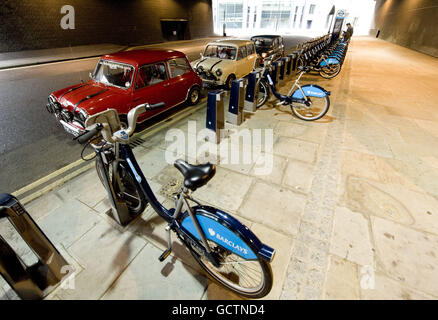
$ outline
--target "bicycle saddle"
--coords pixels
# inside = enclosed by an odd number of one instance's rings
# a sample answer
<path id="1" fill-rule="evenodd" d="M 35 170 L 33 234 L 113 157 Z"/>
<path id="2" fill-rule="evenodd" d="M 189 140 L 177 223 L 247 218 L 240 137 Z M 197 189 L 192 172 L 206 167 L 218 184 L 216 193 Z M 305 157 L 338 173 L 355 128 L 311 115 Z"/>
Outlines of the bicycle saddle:
<path id="1" fill-rule="evenodd" d="M 179 159 L 175 161 L 174 166 L 183 174 L 184 178 L 184 186 L 193 191 L 200 187 L 204 186 L 214 175 L 216 171 L 216 168 L 214 164 L 209 163 L 198 165 L 191 165 L 183 160 Z"/>

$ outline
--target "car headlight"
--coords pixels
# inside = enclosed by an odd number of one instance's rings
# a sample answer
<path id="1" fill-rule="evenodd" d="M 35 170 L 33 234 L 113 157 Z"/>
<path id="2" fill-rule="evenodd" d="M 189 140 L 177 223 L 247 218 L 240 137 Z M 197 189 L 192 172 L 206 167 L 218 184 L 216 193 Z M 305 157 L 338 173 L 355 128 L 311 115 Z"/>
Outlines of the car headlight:
<path id="1" fill-rule="evenodd" d="M 221 69 L 217 69 L 215 72 L 217 76 L 221 76 L 222 74 L 222 70 Z"/>
<path id="2" fill-rule="evenodd" d="M 262 58 L 266 58 L 267 54 L 265 51 L 263 54 L 262 52 Z"/>
<path id="3" fill-rule="evenodd" d="M 78 117 L 82 122 L 84 122 L 85 125 L 85 122 L 88 116 L 87 112 L 83 109 L 82 108 L 79 112 Z"/>
<path id="4" fill-rule="evenodd" d="M 204 71 L 202 70 L 204 70 L 202 66 L 198 66 L 197 71 L 198 72 L 200 73 Z"/>

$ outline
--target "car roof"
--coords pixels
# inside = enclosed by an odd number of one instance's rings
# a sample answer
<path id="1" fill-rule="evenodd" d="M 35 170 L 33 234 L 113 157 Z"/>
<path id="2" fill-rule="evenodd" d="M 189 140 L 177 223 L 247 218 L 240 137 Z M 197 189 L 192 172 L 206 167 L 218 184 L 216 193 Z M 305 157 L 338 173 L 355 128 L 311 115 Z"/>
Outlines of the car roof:
<path id="1" fill-rule="evenodd" d="M 184 53 L 175 50 L 165 49 L 139 49 L 141 50 L 122 51 L 102 56 L 102 59 L 111 60 L 129 64 L 136 66 L 166 60 L 173 58 L 181 57 L 185 57 Z"/>
<path id="2" fill-rule="evenodd" d="M 227 44 L 231 45 L 240 46 L 248 44 L 252 44 L 253 43 L 249 40 L 239 39 L 228 39 L 224 40 L 217 40 L 213 42 L 208 43 L 211 44 L 219 44 L 217 43 L 223 44 Z"/>
<path id="3" fill-rule="evenodd" d="M 275 38 L 279 38 L 282 36 L 276 35 L 258 35 L 251 37 L 251 39 L 256 38 L 271 38 L 271 39 Z"/>

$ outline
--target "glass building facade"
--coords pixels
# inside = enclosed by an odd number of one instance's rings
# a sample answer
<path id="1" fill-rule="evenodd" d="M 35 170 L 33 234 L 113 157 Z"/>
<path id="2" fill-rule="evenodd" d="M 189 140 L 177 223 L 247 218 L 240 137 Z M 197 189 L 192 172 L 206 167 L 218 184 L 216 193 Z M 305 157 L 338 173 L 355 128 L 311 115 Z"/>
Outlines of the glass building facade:
<path id="1" fill-rule="evenodd" d="M 305 34 L 311 36 L 327 33 L 331 24 L 333 16 L 329 14 L 334 5 L 336 11 L 342 9 L 346 11 L 346 16 L 345 21 L 352 23 L 355 29 L 355 35 L 362 34 L 368 34 L 374 11 L 375 0 L 363 0 L 359 1 L 355 0 L 213 0 L 213 6 L 214 28 L 216 34 L 223 34 L 224 24 L 227 35 L 248 35 L 256 33 Z"/>

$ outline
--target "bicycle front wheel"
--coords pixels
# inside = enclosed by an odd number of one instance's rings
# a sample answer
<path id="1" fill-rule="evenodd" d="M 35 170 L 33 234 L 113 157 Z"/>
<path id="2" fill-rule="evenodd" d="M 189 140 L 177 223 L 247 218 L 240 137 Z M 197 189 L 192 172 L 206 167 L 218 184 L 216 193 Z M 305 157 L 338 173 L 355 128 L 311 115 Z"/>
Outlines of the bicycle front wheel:
<path id="1" fill-rule="evenodd" d="M 329 79 L 334 77 L 338 75 L 341 69 L 340 64 L 329 64 L 329 65 L 322 67 L 319 73 L 323 78 Z"/>
<path id="2" fill-rule="evenodd" d="M 303 102 L 293 102 L 291 105 L 291 109 L 294 114 L 299 118 L 306 121 L 312 121 L 317 120 L 321 118 L 326 114 L 329 109 L 330 101 L 328 95 L 323 97 L 307 97 L 308 101 L 309 101 L 310 105 L 306 105 L 303 98 Z"/>
<path id="3" fill-rule="evenodd" d="M 257 108 L 258 108 L 264 105 L 268 99 L 269 97 L 269 89 L 267 85 L 264 81 L 260 81 L 259 86 L 258 94 L 256 98 L 257 100 Z"/>
<path id="4" fill-rule="evenodd" d="M 116 192 L 117 196 L 124 200 L 128 208 L 130 215 L 135 216 L 143 212 L 146 206 L 147 201 L 139 189 L 135 179 L 123 166 L 119 164 L 117 169 L 117 173 Z M 114 162 L 110 162 L 110 164 L 105 164 L 103 167 L 101 163 L 97 158 L 96 161 L 96 169 L 100 180 L 104 187 L 105 187 L 104 179 L 105 171 L 108 173 L 110 179 L 110 183 L 114 184 L 113 166 Z"/>

